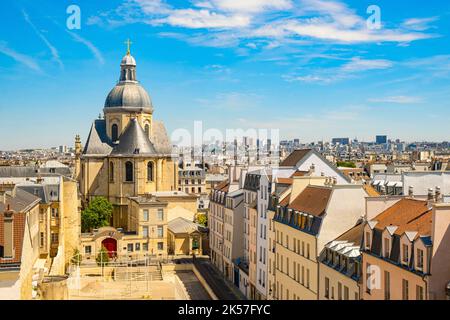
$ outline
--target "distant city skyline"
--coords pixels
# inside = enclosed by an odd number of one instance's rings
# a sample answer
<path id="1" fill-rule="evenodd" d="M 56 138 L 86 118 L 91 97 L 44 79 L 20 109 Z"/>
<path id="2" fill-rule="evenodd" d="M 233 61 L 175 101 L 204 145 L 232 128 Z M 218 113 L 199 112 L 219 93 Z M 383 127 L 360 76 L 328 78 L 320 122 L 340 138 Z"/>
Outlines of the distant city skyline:
<path id="1" fill-rule="evenodd" d="M 265 0 L 248 2 L 215 0 L 203 1 L 189 1 L 140 0 L 97 2 L 39 1 L 22 0 L 3 4 L 0 19 L 9 27 L 0 29 L 0 86 L 3 97 L 0 102 L 0 151 L 57 147 L 61 145 L 73 146 L 75 135 L 80 134 L 84 144 L 91 120 L 101 113 L 106 96 L 118 79 L 120 60 L 127 50 L 124 42 L 129 38 L 132 42 L 131 51 L 137 62 L 137 76 L 152 98 L 155 110 L 155 118 L 165 122 L 170 133 L 179 128 L 193 130 L 194 121 L 202 120 L 205 128 L 216 128 L 224 132 L 229 128 L 280 129 L 280 140 L 300 139 L 301 143 L 328 141 L 338 136 L 367 142 L 375 141 L 375 135 L 386 135 L 392 140 L 441 142 L 449 140 L 447 127 L 450 120 L 450 11 L 445 1 L 431 0 L 420 7 L 420 1 L 375 1 L 381 12 L 381 30 L 369 30 L 365 22 L 371 15 L 366 11 L 373 1 Z M 66 25 L 68 5 L 77 4 L 81 11 L 81 29 L 69 30 Z"/>

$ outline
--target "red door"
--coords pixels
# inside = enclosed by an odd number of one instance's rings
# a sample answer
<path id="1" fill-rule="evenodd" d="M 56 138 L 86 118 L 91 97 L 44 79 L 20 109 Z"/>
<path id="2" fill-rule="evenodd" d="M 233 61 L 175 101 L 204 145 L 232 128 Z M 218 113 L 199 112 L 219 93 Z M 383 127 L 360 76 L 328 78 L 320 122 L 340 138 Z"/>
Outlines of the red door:
<path id="1" fill-rule="evenodd" d="M 113 238 L 107 238 L 102 241 L 102 246 L 104 246 L 108 252 L 110 258 L 114 257 L 116 255 L 117 249 L 117 241 Z"/>

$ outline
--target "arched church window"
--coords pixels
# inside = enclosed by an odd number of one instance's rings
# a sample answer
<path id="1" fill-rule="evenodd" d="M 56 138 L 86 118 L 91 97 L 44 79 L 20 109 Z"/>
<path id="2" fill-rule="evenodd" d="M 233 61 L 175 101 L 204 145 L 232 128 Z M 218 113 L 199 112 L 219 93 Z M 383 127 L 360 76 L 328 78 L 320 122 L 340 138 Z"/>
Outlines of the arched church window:
<path id="1" fill-rule="evenodd" d="M 146 124 L 145 127 L 145 132 L 148 137 L 150 136 L 150 128 L 149 124 Z"/>
<path id="2" fill-rule="evenodd" d="M 111 134 L 113 143 L 114 142 L 118 141 L 118 126 L 117 124 L 113 124 L 111 128 Z"/>
<path id="3" fill-rule="evenodd" d="M 150 161 L 149 163 L 148 161 L 147 168 L 147 180 L 150 181 L 154 181 L 154 163 Z"/>
<path id="4" fill-rule="evenodd" d="M 125 181 L 128 182 L 133 182 L 133 166 L 132 162 L 128 161 L 125 164 Z"/>
<path id="5" fill-rule="evenodd" d="M 110 182 L 114 182 L 114 165 L 111 161 L 110 163 L 110 167 L 109 178 Z"/>

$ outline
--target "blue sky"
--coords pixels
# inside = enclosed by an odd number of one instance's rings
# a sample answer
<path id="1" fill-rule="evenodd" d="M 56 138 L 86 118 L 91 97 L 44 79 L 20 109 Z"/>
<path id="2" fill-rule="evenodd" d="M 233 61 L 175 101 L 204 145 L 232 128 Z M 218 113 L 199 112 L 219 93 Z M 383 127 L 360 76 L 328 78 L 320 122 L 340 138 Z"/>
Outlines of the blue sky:
<path id="1" fill-rule="evenodd" d="M 204 128 L 255 128 L 280 129 L 281 138 L 299 138 L 305 142 L 344 136 L 369 141 L 378 133 L 409 141 L 422 140 L 449 141 L 450 105 L 450 4 L 441 0 L 418 1 L 356 0 L 203 0 L 53 1 L 49 0 L 29 1 L 2 2 L 0 38 L 0 120 L 0 150 L 73 144 L 75 133 L 86 139 L 92 120 L 102 111 L 105 98 L 118 79 L 120 60 L 127 50 L 123 42 L 129 37 L 133 43 L 131 50 L 138 63 L 137 76 L 151 96 L 155 109 L 155 118 L 164 120 L 170 133 L 177 128 L 193 129 L 193 121 L 202 119 Z M 81 11 L 81 30 L 69 30 L 66 25 L 68 5 L 77 4 Z M 370 5 L 377 5 L 381 11 L 381 29 L 368 28 L 366 20 L 371 16 L 366 12 Z"/>

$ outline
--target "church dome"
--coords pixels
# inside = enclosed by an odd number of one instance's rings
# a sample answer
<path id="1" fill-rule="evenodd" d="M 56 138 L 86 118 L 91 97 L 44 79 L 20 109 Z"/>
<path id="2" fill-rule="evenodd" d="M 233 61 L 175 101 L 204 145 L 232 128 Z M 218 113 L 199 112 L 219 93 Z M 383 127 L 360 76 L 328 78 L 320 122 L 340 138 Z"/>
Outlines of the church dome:
<path id="1" fill-rule="evenodd" d="M 119 108 L 123 111 L 132 112 L 140 112 L 142 111 L 153 112 L 153 108 L 151 100 L 147 92 L 139 83 L 136 79 L 136 62 L 133 56 L 129 52 L 122 58 L 121 65 L 121 70 L 119 82 L 117 84 L 110 92 L 107 97 L 104 106 L 105 112 L 112 111 L 111 108 Z"/>
<path id="2" fill-rule="evenodd" d="M 150 97 L 144 88 L 137 83 L 132 83 L 120 82 L 111 90 L 106 99 L 104 108 L 118 108 L 135 109 L 133 108 L 142 109 L 153 109 Z"/>

